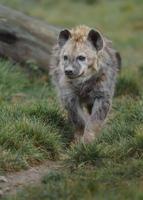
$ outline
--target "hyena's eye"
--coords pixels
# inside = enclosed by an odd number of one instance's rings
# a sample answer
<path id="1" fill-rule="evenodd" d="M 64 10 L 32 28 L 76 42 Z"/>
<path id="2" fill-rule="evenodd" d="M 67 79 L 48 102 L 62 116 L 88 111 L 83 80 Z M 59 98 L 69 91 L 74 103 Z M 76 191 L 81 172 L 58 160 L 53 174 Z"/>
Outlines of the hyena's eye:
<path id="1" fill-rule="evenodd" d="M 85 56 L 81 56 L 81 55 L 77 57 L 77 60 L 81 61 L 85 61 L 86 59 L 86 57 Z"/>
<path id="2" fill-rule="evenodd" d="M 66 55 L 63 56 L 64 61 L 67 61 L 68 60 L 68 56 Z"/>

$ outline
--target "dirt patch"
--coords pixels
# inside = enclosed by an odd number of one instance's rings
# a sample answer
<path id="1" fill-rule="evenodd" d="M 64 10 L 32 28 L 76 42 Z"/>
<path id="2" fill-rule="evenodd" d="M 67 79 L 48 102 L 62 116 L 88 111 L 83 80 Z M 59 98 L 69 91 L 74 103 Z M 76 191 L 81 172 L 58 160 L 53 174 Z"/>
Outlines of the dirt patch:
<path id="1" fill-rule="evenodd" d="M 8 173 L 1 179 L 0 184 L 0 190 L 1 196 L 10 195 L 15 195 L 18 190 L 22 189 L 22 187 L 33 184 L 33 185 L 38 184 L 41 180 L 41 178 L 49 172 L 49 171 L 58 169 L 62 167 L 60 162 L 48 161 L 47 162 L 39 166 L 29 168 L 28 170 L 24 170 L 19 172 L 12 173 Z"/>

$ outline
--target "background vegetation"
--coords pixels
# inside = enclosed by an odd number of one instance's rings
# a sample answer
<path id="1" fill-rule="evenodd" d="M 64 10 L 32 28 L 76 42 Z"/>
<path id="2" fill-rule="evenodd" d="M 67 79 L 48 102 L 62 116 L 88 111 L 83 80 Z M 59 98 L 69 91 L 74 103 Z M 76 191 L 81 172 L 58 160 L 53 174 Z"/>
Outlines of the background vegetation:
<path id="1" fill-rule="evenodd" d="M 76 145 L 70 148 L 69 143 L 72 134 L 72 130 L 66 119 L 66 115 L 60 108 L 56 98 L 56 94 L 50 82 L 50 78 L 46 75 L 42 75 L 37 70 L 29 75 L 17 66 L 5 61 L 0 60 L 0 168 L 2 172 L 19 170 L 26 167 L 40 163 L 47 159 L 58 160 L 64 160 L 65 164 L 64 170 L 51 172 L 44 178 L 40 185 L 28 187 L 22 192 L 16 195 L 13 199 L 71 199 L 143 199 L 142 179 L 143 175 L 143 74 L 143 61 L 142 57 L 143 49 L 143 17 L 142 13 L 143 7 L 143 0 L 122 0 L 118 1 L 108 0 L 50 0 L 0 0 L 0 3 L 17 9 L 25 12 L 25 13 L 42 19 L 53 25 L 63 27 L 70 27 L 79 24 L 85 24 L 99 29 L 106 35 L 113 40 L 115 46 L 121 53 L 123 61 L 123 67 L 118 79 L 117 87 L 112 110 L 107 124 L 100 137 L 92 145 Z"/>

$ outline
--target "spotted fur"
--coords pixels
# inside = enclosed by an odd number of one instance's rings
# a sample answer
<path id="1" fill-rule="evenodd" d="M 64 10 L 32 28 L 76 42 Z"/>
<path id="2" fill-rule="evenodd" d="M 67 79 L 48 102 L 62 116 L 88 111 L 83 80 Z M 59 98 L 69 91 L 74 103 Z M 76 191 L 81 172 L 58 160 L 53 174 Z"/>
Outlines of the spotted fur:
<path id="1" fill-rule="evenodd" d="M 86 142 L 91 142 L 98 134 L 103 126 L 103 125 L 111 107 L 115 86 L 117 75 L 121 65 L 121 60 L 120 55 L 117 51 L 112 48 L 112 42 L 106 38 L 98 31 L 90 28 L 86 26 L 78 26 L 70 30 L 63 31 L 60 33 L 58 41 L 56 45 L 53 49 L 51 64 L 51 73 L 54 82 L 58 90 L 61 101 L 68 113 L 69 119 L 75 127 L 75 139 Z M 75 74 L 72 78 L 65 75 L 64 70 L 69 66 L 72 68 Z M 81 62 L 77 61 L 79 55 L 86 55 L 86 62 Z M 69 57 L 68 63 L 62 60 L 66 53 Z"/>

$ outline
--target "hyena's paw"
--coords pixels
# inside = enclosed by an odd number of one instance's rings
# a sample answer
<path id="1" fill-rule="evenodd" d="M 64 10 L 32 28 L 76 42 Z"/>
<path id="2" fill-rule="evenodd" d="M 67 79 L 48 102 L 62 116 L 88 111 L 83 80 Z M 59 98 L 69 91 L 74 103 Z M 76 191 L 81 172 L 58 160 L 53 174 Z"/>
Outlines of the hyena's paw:
<path id="1" fill-rule="evenodd" d="M 81 142 L 82 136 L 80 135 L 75 135 L 74 138 L 74 143 L 77 144 Z"/>
<path id="2" fill-rule="evenodd" d="M 85 131 L 83 136 L 81 140 L 82 140 L 83 143 L 88 144 L 94 141 L 96 137 L 95 136 L 95 132 L 94 134 L 91 130 L 91 132 L 89 131 Z"/>
<path id="3" fill-rule="evenodd" d="M 74 139 L 72 143 L 77 144 L 81 142 L 82 140 L 83 135 L 83 131 L 76 131 L 74 135 Z"/>
<path id="4" fill-rule="evenodd" d="M 73 147 L 78 144 L 82 141 L 82 136 L 77 136 L 77 135 L 73 137 L 75 138 L 71 141 L 70 146 Z"/>

